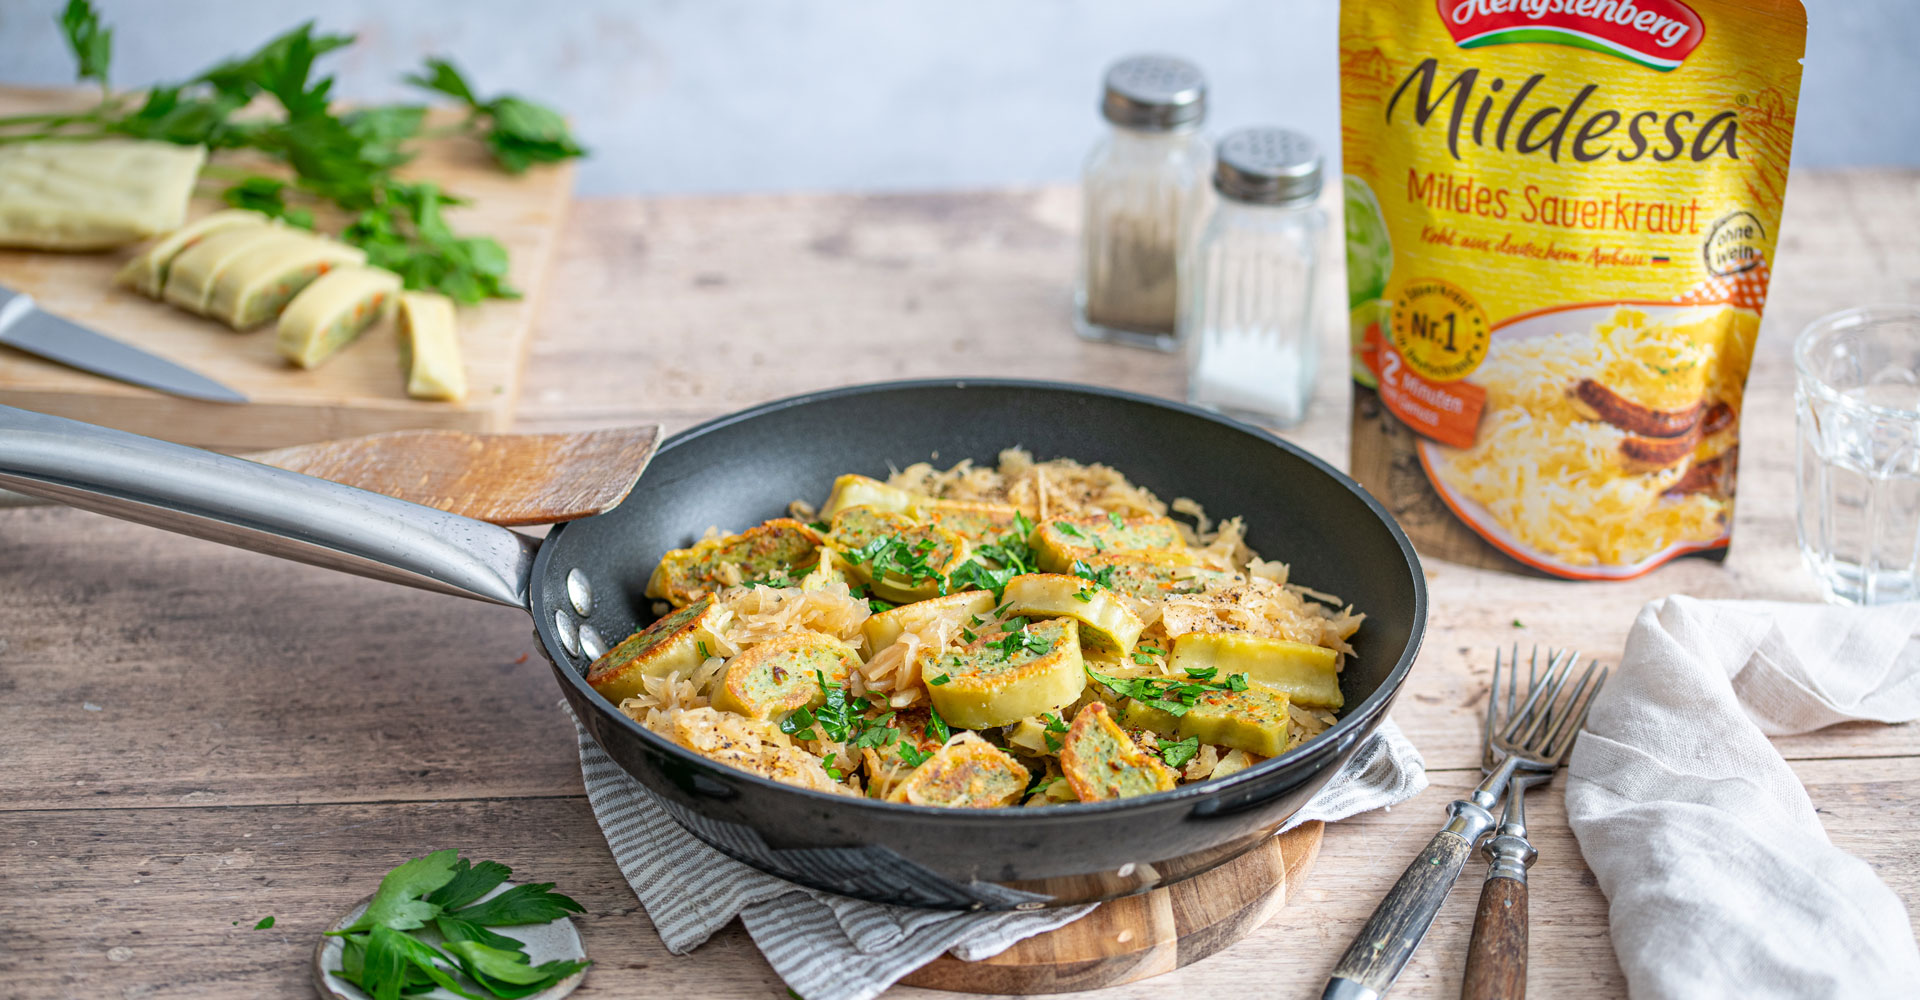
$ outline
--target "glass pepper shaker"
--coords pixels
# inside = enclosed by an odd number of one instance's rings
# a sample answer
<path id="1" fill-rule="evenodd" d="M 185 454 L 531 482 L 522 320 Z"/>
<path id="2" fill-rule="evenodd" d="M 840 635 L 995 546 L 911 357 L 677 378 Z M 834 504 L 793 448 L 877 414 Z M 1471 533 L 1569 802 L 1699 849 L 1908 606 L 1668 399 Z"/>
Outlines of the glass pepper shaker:
<path id="1" fill-rule="evenodd" d="M 1208 145 L 1200 130 L 1205 114 L 1205 79 L 1198 68 L 1185 60 L 1144 54 L 1116 62 L 1106 74 L 1101 111 L 1113 129 L 1094 147 L 1083 169 L 1083 224 L 1081 265 L 1076 296 L 1075 328 L 1086 339 L 1173 351 L 1176 345 L 1178 255 L 1185 234 L 1189 231 L 1210 161 Z"/>
<path id="2" fill-rule="evenodd" d="M 1188 350 L 1188 401 L 1260 423 L 1285 427 L 1302 419 L 1311 396 L 1319 354 L 1314 294 L 1326 217 L 1316 200 L 1322 181 L 1321 158 L 1311 139 L 1281 128 L 1259 127 L 1234 131 L 1221 139 L 1212 183 L 1219 198 L 1182 258 L 1179 333 Z"/>

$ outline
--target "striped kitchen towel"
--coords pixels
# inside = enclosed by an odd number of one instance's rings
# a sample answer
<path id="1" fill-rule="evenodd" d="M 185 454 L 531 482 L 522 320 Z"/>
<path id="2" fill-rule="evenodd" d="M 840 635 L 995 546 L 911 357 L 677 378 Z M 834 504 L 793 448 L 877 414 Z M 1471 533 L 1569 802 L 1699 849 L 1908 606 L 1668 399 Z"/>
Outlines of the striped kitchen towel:
<path id="1" fill-rule="evenodd" d="M 1092 911 L 1093 905 L 1032 911 L 962 911 L 889 906 L 829 894 L 776 879 L 731 858 L 695 838 L 674 820 L 656 797 L 618 767 L 576 720 L 584 784 L 591 806 L 619 866 L 670 952 L 686 955 L 737 916 L 777 974 L 806 1000 L 868 1000 L 945 951 L 968 962 L 989 958 L 1025 938 L 1063 926 Z M 1315 820 L 1330 821 L 1404 801 L 1427 787 L 1422 758 L 1389 719 L 1332 781 L 1288 825 Z M 914 872 L 889 871 L 893 884 L 912 883 Z M 823 867 L 852 861 L 821 856 Z M 750 855 L 755 845 L 732 845 Z"/>

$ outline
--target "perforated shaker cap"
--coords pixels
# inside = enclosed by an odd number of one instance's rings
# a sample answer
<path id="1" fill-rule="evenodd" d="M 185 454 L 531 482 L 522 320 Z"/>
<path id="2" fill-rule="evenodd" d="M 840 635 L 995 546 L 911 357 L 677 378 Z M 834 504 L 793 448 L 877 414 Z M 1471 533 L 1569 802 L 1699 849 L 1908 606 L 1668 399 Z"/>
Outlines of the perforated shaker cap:
<path id="1" fill-rule="evenodd" d="M 1251 127 L 1230 132 L 1218 143 L 1214 187 L 1224 196 L 1238 201 L 1262 204 L 1277 204 L 1308 199 L 1318 194 L 1322 181 L 1321 157 L 1314 142 L 1302 133 L 1275 127 Z"/>
<path id="2" fill-rule="evenodd" d="M 1101 109 L 1103 116 L 1115 125 L 1141 130 L 1164 131 L 1196 125 L 1205 118 L 1206 81 L 1199 68 L 1187 60 L 1161 55 L 1136 55 L 1117 62 L 1107 70 Z"/>

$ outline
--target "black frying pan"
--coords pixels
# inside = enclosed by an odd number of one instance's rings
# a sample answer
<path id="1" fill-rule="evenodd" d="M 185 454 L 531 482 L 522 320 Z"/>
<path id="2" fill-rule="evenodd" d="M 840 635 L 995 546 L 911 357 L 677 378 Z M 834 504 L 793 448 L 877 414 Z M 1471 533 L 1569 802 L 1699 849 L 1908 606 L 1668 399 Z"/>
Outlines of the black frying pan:
<path id="1" fill-rule="evenodd" d="M 703 841 L 759 869 L 820 889 L 882 902 L 942 908 L 1034 908 L 1112 898 L 1191 877 L 1248 849 L 1294 814 L 1378 726 L 1418 652 L 1426 617 L 1425 583 L 1413 548 L 1385 510 L 1351 480 L 1308 453 L 1265 432 L 1193 408 L 1109 390 L 1037 382 L 945 380 L 856 386 L 770 403 L 684 431 L 666 442 L 624 505 L 556 528 L 542 542 L 498 527 L 269 467 L 67 420 L 0 406 L 0 487 L 273 554 L 530 610 L 543 651 L 577 716 L 621 767 L 659 795 L 671 815 Z M 1253 549 L 1292 565 L 1294 580 L 1340 596 L 1367 614 L 1341 682 L 1348 707 L 1331 730 L 1294 751 L 1224 779 L 1128 800 L 1029 809 L 947 810 L 828 795 L 779 784 L 707 761 L 639 727 L 583 682 L 590 654 L 654 618 L 642 591 L 656 560 L 713 525 L 735 530 L 781 513 L 790 499 L 824 500 L 834 476 L 852 471 L 877 476 L 916 461 L 992 463 L 1000 450 L 1017 443 L 1036 455 L 1110 464 L 1163 498 L 1193 497 L 1215 516 L 1245 515 Z M 580 580 L 592 594 L 583 616 Z"/>

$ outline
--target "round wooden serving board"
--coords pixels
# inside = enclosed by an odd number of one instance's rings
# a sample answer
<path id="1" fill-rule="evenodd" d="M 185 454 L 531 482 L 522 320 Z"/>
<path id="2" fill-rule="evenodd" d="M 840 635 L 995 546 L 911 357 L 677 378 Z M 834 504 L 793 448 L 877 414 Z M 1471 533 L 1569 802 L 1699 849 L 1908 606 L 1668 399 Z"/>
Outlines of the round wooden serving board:
<path id="1" fill-rule="evenodd" d="M 979 962 L 966 962 L 944 955 L 901 980 L 908 985 L 950 991 L 991 994 L 1051 994 L 1097 989 L 1150 978 L 1196 962 L 1242 939 L 1280 910 L 1316 859 L 1324 824 L 1312 821 L 1270 839 L 1232 861 L 1173 886 L 1104 903 L 1086 917 L 1051 932 L 1023 940 L 1001 954 Z"/>

